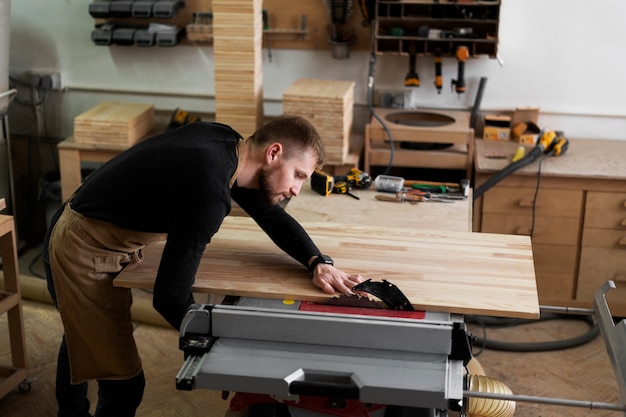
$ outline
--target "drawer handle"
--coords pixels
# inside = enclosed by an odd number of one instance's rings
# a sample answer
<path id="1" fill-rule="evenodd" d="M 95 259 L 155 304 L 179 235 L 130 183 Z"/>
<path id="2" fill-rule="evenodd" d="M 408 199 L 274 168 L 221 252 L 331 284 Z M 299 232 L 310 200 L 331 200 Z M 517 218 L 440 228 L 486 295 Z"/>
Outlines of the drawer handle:
<path id="1" fill-rule="evenodd" d="M 619 245 L 622 246 L 626 246 L 626 236 L 624 237 L 622 237 L 618 242 Z"/>
<path id="2" fill-rule="evenodd" d="M 531 232 L 530 227 L 525 226 L 521 226 L 516 230 L 516 234 L 519 235 L 530 236 L 530 235 Z"/>
<path id="3" fill-rule="evenodd" d="M 518 206 L 524 208 L 528 208 L 532 207 L 533 203 L 533 199 L 520 199 L 518 202 Z M 626 222 L 626 219 L 625 220 Z"/>

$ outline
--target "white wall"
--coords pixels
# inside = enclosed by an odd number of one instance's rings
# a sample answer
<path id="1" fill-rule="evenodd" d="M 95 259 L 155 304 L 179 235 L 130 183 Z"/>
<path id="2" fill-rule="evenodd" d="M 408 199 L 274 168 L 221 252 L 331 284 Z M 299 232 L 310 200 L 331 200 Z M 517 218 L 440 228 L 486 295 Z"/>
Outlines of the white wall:
<path id="1" fill-rule="evenodd" d="M 486 57 L 470 60 L 466 66 L 467 93 L 460 97 L 450 90 L 450 80 L 456 77 L 456 61 L 452 58 L 443 59 L 444 90 L 438 96 L 433 85 L 434 65 L 430 57 L 418 58 L 418 70 L 423 86 L 412 92 L 414 103 L 421 107 L 448 108 L 469 108 L 473 102 L 480 77 L 487 77 L 488 81 L 481 107 L 486 110 L 510 110 L 516 107 L 537 106 L 541 108 L 540 126 L 565 131 L 567 136 L 626 140 L 626 83 L 623 78 L 626 67 L 626 24 L 626 0 L 502 0 L 500 28 L 500 54 L 504 65 Z M 169 110 L 180 107 L 190 111 L 213 112 L 213 65 L 212 48 L 191 46 L 141 48 L 133 47 L 96 47 L 89 38 L 94 22 L 88 13 L 88 0 L 13 0 L 11 7 L 11 31 L 10 64 L 11 74 L 17 76 L 32 70 L 52 70 L 62 72 L 68 92 L 51 96 L 53 106 L 48 106 L 48 128 L 51 135 L 63 136 L 71 133 L 72 118 L 98 102 L 107 99 L 133 100 L 155 102 L 158 109 Z M 264 82 L 265 114 L 280 114 L 282 94 L 294 80 L 302 77 L 356 81 L 356 103 L 365 106 L 369 56 L 368 51 L 352 51 L 350 60 L 333 60 L 329 50 L 314 51 L 274 49 L 271 64 L 264 50 Z M 406 57 L 385 55 L 376 58 L 376 88 L 400 90 L 409 65 Z M 354 123 L 364 123 L 357 118 Z"/>

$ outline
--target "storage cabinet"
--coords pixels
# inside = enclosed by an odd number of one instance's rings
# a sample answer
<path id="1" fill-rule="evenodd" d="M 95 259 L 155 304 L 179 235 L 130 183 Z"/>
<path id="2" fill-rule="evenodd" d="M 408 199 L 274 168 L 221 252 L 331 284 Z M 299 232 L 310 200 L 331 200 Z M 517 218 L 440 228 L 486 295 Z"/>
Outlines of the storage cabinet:
<path id="1" fill-rule="evenodd" d="M 551 190 L 538 193 L 534 207 L 535 217 L 533 221 L 533 201 L 535 189 L 528 187 L 513 187 L 502 186 L 493 188 L 483 196 L 481 232 L 523 235 L 532 235 L 533 252 L 536 259 L 536 273 L 539 293 L 545 298 L 553 298 L 574 299 L 574 291 L 577 245 L 583 196 L 583 191 L 559 190 Z"/>
<path id="2" fill-rule="evenodd" d="M 482 2 L 462 3 L 444 3 L 437 1 L 386 1 L 378 0 L 376 8 L 375 51 L 380 54 L 384 53 L 407 54 L 412 49 L 418 54 L 433 54 L 438 49 L 445 55 L 454 55 L 458 46 L 467 46 L 471 55 L 481 55 L 496 56 L 498 45 L 498 30 L 500 11 L 500 2 L 496 1 L 486 4 Z"/>
<path id="3" fill-rule="evenodd" d="M 616 282 L 617 290 L 607 294 L 607 301 L 615 303 L 626 303 L 626 193 L 614 193 L 590 191 L 587 196 L 587 209 L 585 215 L 585 225 L 582 238 L 581 263 L 581 274 L 590 278 L 580 283 L 577 292 L 577 298 L 583 299 L 592 296 L 596 288 L 604 282 L 602 278 L 608 277 Z"/>
<path id="4" fill-rule="evenodd" d="M 476 200 L 474 206 L 474 230 L 482 232 L 530 235 L 532 229 L 532 244 L 539 297 L 541 305 L 556 305 L 574 307 L 591 307 L 593 294 L 608 280 L 615 280 L 617 289 L 606 296 L 612 313 L 617 316 L 626 317 L 626 173 L 623 169 L 622 157 L 626 152 L 626 141 L 584 140 L 571 140 L 567 154 L 543 160 L 538 192 L 533 215 L 533 201 L 538 179 L 538 163 L 531 164 L 503 179 Z M 475 177 L 475 188 L 507 165 L 510 159 L 489 159 L 487 155 L 499 154 L 513 156 L 518 145 L 512 142 L 476 140 Z"/>

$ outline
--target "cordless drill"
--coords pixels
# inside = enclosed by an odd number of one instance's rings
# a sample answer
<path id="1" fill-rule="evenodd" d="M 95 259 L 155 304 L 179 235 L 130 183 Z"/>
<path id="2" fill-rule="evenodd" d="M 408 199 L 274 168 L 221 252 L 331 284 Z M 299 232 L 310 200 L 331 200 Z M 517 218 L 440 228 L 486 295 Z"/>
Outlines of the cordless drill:
<path id="1" fill-rule="evenodd" d="M 364 189 L 369 188 L 372 184 L 372 179 L 370 175 L 356 168 L 351 168 L 347 174 L 343 176 L 333 176 L 335 183 L 341 182 L 345 182 L 350 187 L 354 187 Z"/>

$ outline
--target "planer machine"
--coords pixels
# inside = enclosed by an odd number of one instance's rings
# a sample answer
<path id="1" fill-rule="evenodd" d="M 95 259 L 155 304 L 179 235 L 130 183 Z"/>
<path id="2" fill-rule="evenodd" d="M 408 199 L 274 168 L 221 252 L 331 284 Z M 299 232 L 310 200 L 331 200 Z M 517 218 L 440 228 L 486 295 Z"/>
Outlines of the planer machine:
<path id="1" fill-rule="evenodd" d="M 462 314 L 415 311 L 396 287 L 386 281 L 373 287 L 370 281 L 360 284 L 384 302 L 360 296 L 332 298 L 327 304 L 245 297 L 227 297 L 221 305 L 201 304 L 189 310 L 180 328 L 180 347 L 186 359 L 176 377 L 176 387 L 180 390 L 206 389 L 222 391 L 225 400 L 230 392 L 236 392 L 230 403 L 230 415 L 274 417 L 446 417 L 450 413 L 473 416 L 508 417 L 513 415 L 516 401 L 521 401 L 620 411 L 626 415 L 626 323 L 614 324 L 603 295 L 616 286 L 610 280 L 595 294 L 592 314 L 604 337 L 620 387 L 620 404 L 610 404 L 514 395 L 504 384 L 487 377 L 465 374 L 466 366 L 471 358 L 472 336 L 468 333 Z"/>

